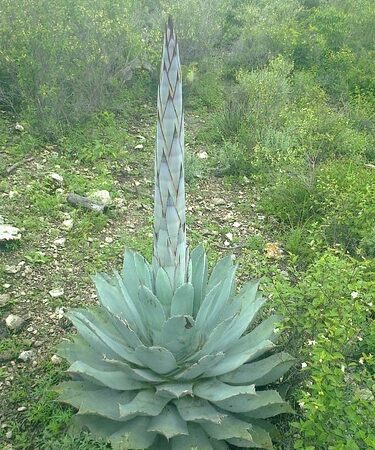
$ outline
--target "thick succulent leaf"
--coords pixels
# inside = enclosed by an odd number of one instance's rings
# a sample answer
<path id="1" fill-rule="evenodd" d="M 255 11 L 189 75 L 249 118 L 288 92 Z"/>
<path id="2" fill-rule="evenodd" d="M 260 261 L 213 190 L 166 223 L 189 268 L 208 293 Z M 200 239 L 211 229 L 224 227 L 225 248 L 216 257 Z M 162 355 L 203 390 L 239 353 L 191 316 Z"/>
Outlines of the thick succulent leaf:
<path id="1" fill-rule="evenodd" d="M 173 371 L 177 368 L 177 364 L 175 359 L 172 353 L 168 350 L 162 347 L 154 346 L 152 347 L 138 346 L 135 351 L 136 356 L 142 364 L 146 367 L 150 368 L 158 374 L 166 374 Z"/>
<path id="2" fill-rule="evenodd" d="M 87 427 L 94 436 L 104 439 L 111 443 L 114 450 L 137 449 L 144 449 L 150 447 L 156 439 L 157 435 L 156 433 L 147 431 L 151 420 L 149 417 L 136 417 L 124 423 L 108 420 L 92 415 L 78 415 L 74 417 L 75 423 L 82 428 L 86 428 Z"/>
<path id="3" fill-rule="evenodd" d="M 125 423 L 114 433 L 110 437 L 110 441 L 114 450 L 134 449 L 144 449 L 150 447 L 156 439 L 157 434 L 148 430 L 151 420 L 147 417 L 137 417 Z"/>
<path id="4" fill-rule="evenodd" d="M 219 324 L 216 327 L 207 338 L 207 346 L 204 352 L 213 351 L 216 349 L 220 349 L 221 351 L 225 351 L 234 345 L 236 346 L 241 336 L 253 321 L 258 311 L 263 305 L 265 301 L 261 298 L 257 298 L 250 302 L 242 305 L 240 312 L 236 315 L 227 317 Z"/>
<path id="5" fill-rule="evenodd" d="M 155 345 L 163 347 L 169 350 L 176 358 L 178 360 L 185 358 L 188 353 L 194 352 L 199 343 L 199 336 L 196 330 L 194 321 L 192 317 L 184 315 L 185 316 L 174 316 L 168 319 L 164 324 L 160 333 L 155 336 L 154 343 Z"/>
<path id="6" fill-rule="evenodd" d="M 171 316 L 186 315 L 193 316 L 194 298 L 194 289 L 192 283 L 185 283 L 178 288 L 173 296 L 171 304 L 171 308 L 170 312 Z"/>
<path id="7" fill-rule="evenodd" d="M 184 397 L 174 401 L 175 404 L 181 416 L 185 421 L 192 422 L 199 422 L 203 421 L 208 422 L 219 424 L 221 423 L 226 414 L 213 407 L 209 402 L 203 399 L 196 397 Z"/>
<path id="8" fill-rule="evenodd" d="M 133 400 L 125 404 L 119 404 L 120 412 L 120 417 L 123 418 L 134 415 L 132 414 L 143 416 L 156 416 L 161 413 L 166 404 L 171 400 L 165 396 L 157 396 L 154 390 L 149 389 L 147 390 L 143 390 L 137 393 Z"/>
<path id="9" fill-rule="evenodd" d="M 211 423 L 207 422 L 202 422 L 201 425 L 207 434 L 213 438 L 219 440 L 224 440 L 232 438 L 249 439 L 249 441 L 252 437 L 250 432 L 253 426 L 247 422 L 238 419 L 232 415 L 226 415 L 220 424 Z"/>
<path id="10" fill-rule="evenodd" d="M 214 403 L 218 406 L 226 411 L 229 411 L 237 413 L 243 413 L 243 416 L 250 418 L 267 418 L 281 413 L 292 412 L 292 410 L 287 402 L 284 401 L 276 391 L 273 390 L 259 391 L 256 395 L 250 395 L 244 394 Z"/>
<path id="11" fill-rule="evenodd" d="M 237 320 L 237 316 L 227 317 L 223 322 L 219 323 L 209 335 L 206 341 L 201 349 L 194 357 L 195 358 L 199 358 L 203 356 L 215 353 L 222 350 L 224 346 L 223 343 L 223 338 L 226 334 L 234 325 Z M 190 360 L 193 358 L 188 358 Z"/>
<path id="12" fill-rule="evenodd" d="M 156 296 L 152 293 L 153 292 L 142 284 L 139 289 L 138 295 L 139 303 L 142 308 L 144 321 L 148 324 L 148 329 L 153 335 L 155 331 L 161 330 L 162 327 L 166 319 L 166 316 L 163 307 Z"/>
<path id="13" fill-rule="evenodd" d="M 82 361 L 90 365 L 95 365 L 95 367 L 100 367 L 104 368 L 105 366 L 102 355 L 96 351 L 79 335 L 75 335 L 70 340 L 66 339 L 61 342 L 57 347 L 57 354 L 72 363 L 78 360 Z"/>
<path id="14" fill-rule="evenodd" d="M 195 318 L 201 305 L 205 296 L 206 289 L 208 276 L 208 267 L 207 258 L 204 249 L 205 248 L 201 245 L 192 250 L 190 257 L 191 265 L 191 280 L 190 280 L 194 290 L 194 303 L 193 312 Z"/>
<path id="15" fill-rule="evenodd" d="M 225 354 L 225 357 L 213 367 L 204 372 L 204 377 L 210 377 L 219 376 L 237 369 L 247 362 L 247 361 L 252 360 L 257 358 L 266 352 L 273 349 L 275 346 L 275 344 L 269 340 L 265 340 L 256 345 L 252 347 L 247 348 L 246 350 L 242 348 L 242 352 L 237 350 L 235 347 L 232 350 Z"/>
<path id="16" fill-rule="evenodd" d="M 165 316 L 169 316 L 170 312 L 173 293 L 171 283 L 167 274 L 163 268 L 159 267 L 155 279 L 155 289 L 156 295 L 163 307 L 165 312 Z"/>
<path id="17" fill-rule="evenodd" d="M 205 327 L 209 332 L 222 320 L 223 312 L 224 308 L 228 303 L 232 295 L 235 283 L 235 275 L 237 267 L 235 266 L 228 271 L 227 277 L 223 281 L 221 287 L 220 294 L 216 300 L 208 307 L 209 311 L 206 322 Z"/>
<path id="18" fill-rule="evenodd" d="M 138 293 L 139 286 L 143 285 L 152 290 L 152 272 L 150 266 L 146 260 L 139 254 L 133 251 L 127 249 L 125 252 L 122 277 L 129 293 L 134 302 L 136 301 Z"/>
<path id="19" fill-rule="evenodd" d="M 216 379 L 212 379 L 210 380 L 204 380 L 196 382 L 194 385 L 193 391 L 194 395 L 207 400 L 211 402 L 215 402 L 220 401 L 231 398 L 231 397 L 244 394 L 255 395 L 255 385 L 243 386 L 234 386 L 228 385 Z"/>
<path id="20" fill-rule="evenodd" d="M 245 363 L 254 360 L 270 349 L 274 347 L 273 341 L 275 341 L 278 335 L 275 331 L 276 324 L 281 321 L 281 317 L 274 315 L 266 319 L 251 332 L 239 339 L 237 343 L 229 350 L 227 352 L 224 360 L 215 367 L 205 373 L 206 376 L 218 376 L 236 369 Z"/>
<path id="21" fill-rule="evenodd" d="M 238 447 L 246 447 L 259 448 L 271 450 L 273 449 L 272 441 L 269 434 L 266 430 L 259 426 L 252 423 L 252 427 L 250 432 L 251 434 L 251 439 L 235 438 L 228 439 L 229 443 Z"/>
<path id="22" fill-rule="evenodd" d="M 132 317 L 131 312 L 128 308 L 120 289 L 117 285 L 112 283 L 104 274 L 96 274 L 92 278 L 97 290 L 99 296 L 100 302 L 111 314 L 126 318 L 131 321 Z"/>
<path id="23" fill-rule="evenodd" d="M 259 427 L 253 426 L 251 433 L 251 439 L 232 438 L 227 440 L 227 442 L 237 447 L 254 448 L 259 448 L 271 450 L 273 449 L 272 441 L 269 435 L 266 431 Z"/>
<path id="24" fill-rule="evenodd" d="M 229 450 L 229 445 L 225 442 L 227 441 L 214 440 L 216 439 L 209 438 L 211 444 L 214 450 Z"/>
<path id="25" fill-rule="evenodd" d="M 192 383 L 166 383 L 158 386 L 157 386 L 156 390 L 157 394 L 163 395 L 167 395 L 170 399 L 171 397 L 178 398 L 183 397 L 187 395 L 192 396 L 193 394 L 193 387 Z"/>
<path id="26" fill-rule="evenodd" d="M 230 272 L 233 267 L 233 261 L 231 256 L 226 256 L 217 262 L 209 278 L 207 286 L 207 292 L 211 291 L 210 290 L 224 279 L 227 278 Z"/>
<path id="27" fill-rule="evenodd" d="M 213 289 L 208 292 L 198 312 L 196 322 L 199 329 L 205 330 L 207 334 L 216 326 L 223 313 L 223 309 L 228 302 L 232 292 L 236 268 L 232 266 L 228 271 L 225 278 L 220 281 Z"/>
<path id="28" fill-rule="evenodd" d="M 196 325 L 200 330 L 204 331 L 206 322 L 209 316 L 212 305 L 216 302 L 220 295 L 222 288 L 223 284 L 223 280 L 222 280 L 210 290 L 208 291 L 206 295 L 196 316 Z"/>
<path id="29" fill-rule="evenodd" d="M 173 405 L 167 405 L 160 414 L 152 418 L 149 426 L 148 431 L 153 431 L 163 435 L 168 439 L 176 436 L 183 435 L 188 435 L 188 430 L 186 422 L 182 419 L 175 406 Z"/>
<path id="30" fill-rule="evenodd" d="M 130 324 L 127 320 L 123 319 L 119 316 L 112 316 L 111 314 L 110 318 L 112 323 L 127 345 L 128 346 L 134 349 L 136 347 L 143 344 L 143 343 L 139 338 L 136 332 L 131 328 Z"/>
<path id="31" fill-rule="evenodd" d="M 85 382 L 69 381 L 60 384 L 56 389 L 59 393 L 59 401 L 70 404 L 71 405 L 78 409 L 78 414 L 94 414 L 114 420 L 120 421 L 119 406 L 119 402 L 129 403 L 136 395 L 133 391 L 120 393 L 114 390 L 106 388 L 102 388 Z"/>
<path id="32" fill-rule="evenodd" d="M 148 369 L 141 369 L 130 365 L 126 363 L 121 361 L 104 358 L 104 362 L 106 365 L 104 370 L 114 370 L 120 371 L 127 375 L 128 377 L 133 379 L 137 381 L 148 383 L 159 383 L 165 381 L 164 377 L 158 375 L 152 371 Z"/>
<path id="33" fill-rule="evenodd" d="M 135 286 L 129 282 L 125 285 L 124 281 L 119 274 L 115 272 L 115 278 L 121 292 L 124 298 L 124 302 L 126 306 L 129 311 L 124 310 L 125 314 L 130 314 L 126 318 L 131 319 L 136 329 L 143 341 L 149 344 L 150 340 L 149 335 L 143 321 L 142 312 L 141 306 L 139 305 L 138 298 L 138 286 L 135 293 Z M 132 293 L 127 290 L 131 289 Z"/>
<path id="34" fill-rule="evenodd" d="M 69 367 L 68 371 L 69 373 L 78 375 L 83 378 L 89 380 L 90 382 L 105 386 L 115 390 L 128 391 L 143 388 L 146 384 L 130 377 L 122 371 L 105 371 L 96 369 L 80 361 L 76 361 Z"/>
<path id="35" fill-rule="evenodd" d="M 66 314 L 76 328 L 79 334 L 86 343 L 99 354 L 106 355 L 114 358 L 118 356 L 111 348 L 107 345 L 91 330 L 87 324 L 83 322 L 75 316 L 74 311 L 70 311 Z M 61 349 L 62 354 L 66 350 L 68 346 L 62 345 Z M 60 355 L 64 357 L 64 354 Z"/>
<path id="36" fill-rule="evenodd" d="M 70 318 L 74 317 L 78 321 L 75 324 L 79 332 L 81 333 L 81 329 L 77 326 L 79 322 L 91 330 L 105 345 L 119 356 L 124 359 L 135 364 L 142 365 L 140 361 L 136 358 L 134 350 L 125 346 L 118 336 L 113 334 L 114 329 L 109 328 L 108 324 L 103 321 L 96 320 L 94 324 L 94 317 L 89 311 L 81 310 L 76 310 L 70 313 Z"/>
<path id="37" fill-rule="evenodd" d="M 211 355 L 207 355 L 199 359 L 197 363 L 191 365 L 174 376 L 175 379 L 180 380 L 193 380 L 201 375 L 210 368 L 214 366 L 220 362 L 224 358 L 225 354 L 221 352 L 216 354 Z"/>
<path id="38" fill-rule="evenodd" d="M 196 397 L 183 397 L 174 401 L 174 402 L 182 418 L 188 422 L 198 422 L 203 421 L 215 423 L 221 423 L 226 414 L 220 411 L 213 406 L 206 400 Z"/>
<path id="39" fill-rule="evenodd" d="M 178 436 L 171 439 L 171 444 L 172 450 L 196 450 L 200 449 L 209 450 L 213 450 L 213 447 L 207 435 L 199 425 L 192 423 L 188 424 L 188 428 L 189 436 Z"/>
<path id="40" fill-rule="evenodd" d="M 287 353 L 281 352 L 255 362 L 246 364 L 231 372 L 221 376 L 220 380 L 230 384 L 249 384 L 253 383 L 257 386 L 267 385 L 276 381 L 291 368 L 295 361 L 295 359 Z"/>

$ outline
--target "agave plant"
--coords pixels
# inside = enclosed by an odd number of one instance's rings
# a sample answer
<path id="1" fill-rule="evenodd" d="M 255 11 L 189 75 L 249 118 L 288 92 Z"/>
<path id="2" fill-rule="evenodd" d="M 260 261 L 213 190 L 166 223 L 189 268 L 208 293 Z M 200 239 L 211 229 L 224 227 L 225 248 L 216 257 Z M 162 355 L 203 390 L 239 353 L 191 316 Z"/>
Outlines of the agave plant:
<path id="1" fill-rule="evenodd" d="M 273 353 L 277 336 L 275 328 L 280 318 L 274 315 L 254 327 L 257 314 L 265 301 L 257 291 L 258 282 L 250 281 L 237 292 L 235 284 L 235 266 L 230 255 L 220 260 L 208 276 L 207 256 L 202 246 L 196 247 L 188 257 L 185 233 L 185 205 L 183 155 L 183 124 L 180 64 L 176 37 L 170 20 L 166 28 L 158 100 L 157 147 L 155 161 L 155 201 L 154 252 L 152 266 L 136 252 L 125 251 L 123 271 L 110 276 L 101 274 L 94 277 L 101 304 L 95 308 L 73 310 L 68 313 L 79 334 L 60 344 L 59 353 L 71 363 L 69 370 L 72 379 L 59 385 L 59 399 L 78 409 L 75 419 L 77 425 L 110 442 L 115 449 L 159 449 L 188 450 L 228 449 L 230 445 L 240 447 L 272 448 L 268 422 L 264 419 L 292 410 L 276 390 L 265 387 L 280 378 L 293 364 L 293 358 L 285 352 Z"/>

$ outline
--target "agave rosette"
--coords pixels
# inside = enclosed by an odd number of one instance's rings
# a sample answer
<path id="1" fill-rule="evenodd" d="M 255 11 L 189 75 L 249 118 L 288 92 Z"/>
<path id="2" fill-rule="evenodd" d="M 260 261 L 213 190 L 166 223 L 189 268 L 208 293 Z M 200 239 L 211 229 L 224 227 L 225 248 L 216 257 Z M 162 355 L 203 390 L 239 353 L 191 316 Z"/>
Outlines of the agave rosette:
<path id="1" fill-rule="evenodd" d="M 277 380 L 291 367 L 294 359 L 285 352 L 274 353 L 280 316 L 272 316 L 255 326 L 255 320 L 264 300 L 258 291 L 258 282 L 248 282 L 237 292 L 235 284 L 235 266 L 231 257 L 227 256 L 218 262 L 209 276 L 206 253 L 201 245 L 188 254 L 185 233 L 185 205 L 183 155 L 183 122 L 181 92 L 181 75 L 177 43 L 171 22 L 166 29 L 158 101 L 158 122 L 155 164 L 155 201 L 154 252 L 152 266 L 140 255 L 129 250 L 125 252 L 123 271 L 112 276 L 98 274 L 94 278 L 100 302 L 96 308 L 71 310 L 68 315 L 79 333 L 70 340 L 66 340 L 60 345 L 59 354 L 72 363 L 68 370 L 72 379 L 57 386 L 60 400 L 78 409 L 75 420 L 79 426 L 110 442 L 115 449 L 138 449 L 189 450 L 228 449 L 230 444 L 238 447 L 273 448 L 266 418 L 291 411 L 289 404 L 283 400 L 277 390 L 265 388 Z"/>
<path id="2" fill-rule="evenodd" d="M 262 387 L 278 380 L 293 364 L 293 357 L 283 352 L 264 357 L 274 348 L 277 335 L 275 328 L 280 320 L 279 316 L 271 316 L 248 332 L 264 302 L 257 289 L 258 282 L 249 282 L 235 295 L 235 266 L 229 256 L 219 261 L 208 278 L 206 254 L 201 246 L 191 252 L 187 280 L 173 293 L 167 274 L 162 267 L 154 278 L 152 267 L 138 254 L 127 250 L 125 256 L 123 273 L 112 276 L 96 275 L 95 280 L 101 306 L 90 310 L 78 309 L 70 312 L 69 316 L 78 331 L 78 336 L 60 345 L 59 354 L 73 364 L 68 369 L 74 380 L 60 384 L 60 400 L 77 408 L 76 422 L 98 436 L 110 440 L 114 448 L 127 449 L 159 448 L 164 449 L 226 449 L 230 443 L 240 447 L 273 448 L 264 419 L 285 412 L 290 412 L 290 407 L 275 390 L 267 390 Z"/>

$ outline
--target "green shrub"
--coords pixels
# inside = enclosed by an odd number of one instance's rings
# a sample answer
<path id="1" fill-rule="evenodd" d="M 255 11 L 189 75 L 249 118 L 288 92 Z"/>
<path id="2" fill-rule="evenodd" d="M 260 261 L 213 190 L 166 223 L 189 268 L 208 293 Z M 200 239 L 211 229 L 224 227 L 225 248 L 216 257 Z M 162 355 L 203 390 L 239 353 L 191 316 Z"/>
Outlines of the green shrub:
<path id="1" fill-rule="evenodd" d="M 375 444 L 374 393 L 373 375 L 375 367 L 373 353 L 375 342 L 375 327 L 372 318 L 375 312 L 375 303 L 374 263 L 359 262 L 339 253 L 327 252 L 310 267 L 305 274 L 297 274 L 299 281 L 295 286 L 280 276 L 270 281 L 269 291 L 276 309 L 283 309 L 287 321 L 286 326 L 290 331 L 290 339 L 288 348 L 295 346 L 295 354 L 300 354 L 302 367 L 300 385 L 294 393 L 294 398 L 299 407 L 299 415 L 293 425 L 297 433 L 294 449 L 362 449 L 373 448 Z"/>
<path id="2" fill-rule="evenodd" d="M 108 103 L 113 95 L 124 90 L 124 85 L 136 56 L 142 48 L 141 35 L 134 27 L 132 17 L 133 2 L 130 0 L 107 3 L 99 0 L 92 2 L 85 0 L 64 2 L 44 0 L 30 3 L 23 0 L 12 1 L 4 0 L 1 7 L 0 28 L 0 45 L 3 49 L 0 62 L 1 101 L 15 110 L 23 109 L 22 114 L 33 125 L 49 136 L 59 134 L 70 124 L 88 116 Z"/>

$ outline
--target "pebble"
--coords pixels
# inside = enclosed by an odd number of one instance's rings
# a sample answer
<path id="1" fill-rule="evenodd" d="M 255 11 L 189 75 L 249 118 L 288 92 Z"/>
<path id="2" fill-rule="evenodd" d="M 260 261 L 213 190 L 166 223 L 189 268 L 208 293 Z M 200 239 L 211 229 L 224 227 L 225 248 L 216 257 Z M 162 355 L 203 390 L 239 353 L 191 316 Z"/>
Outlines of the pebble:
<path id="1" fill-rule="evenodd" d="M 139 144 L 135 146 L 134 149 L 139 150 L 143 149 L 144 148 L 143 144 Z"/>
<path id="2" fill-rule="evenodd" d="M 73 227 L 74 222 L 73 219 L 67 219 L 62 222 L 62 229 L 63 227 L 66 231 L 70 231 Z"/>
<path id="3" fill-rule="evenodd" d="M 5 435 L 6 439 L 11 439 L 12 437 L 12 431 L 7 431 Z"/>
<path id="4" fill-rule="evenodd" d="M 56 185 L 61 186 L 64 184 L 64 180 L 62 176 L 57 173 L 51 173 L 50 176 L 51 179 Z"/>
<path id="5" fill-rule="evenodd" d="M 102 205 L 107 206 L 111 204 L 111 198 L 110 193 L 106 190 L 99 190 L 94 192 L 88 197 L 92 200 L 93 200 Z"/>
<path id="6" fill-rule="evenodd" d="M 218 198 L 214 198 L 212 201 L 213 205 L 217 206 L 221 205 L 225 205 L 225 203 L 226 203 L 224 199 Z"/>
<path id="7" fill-rule="evenodd" d="M 16 274 L 21 268 L 21 267 L 14 265 L 6 265 L 4 269 L 5 273 L 10 274 Z"/>
<path id="8" fill-rule="evenodd" d="M 208 155 L 206 151 L 203 151 L 198 153 L 198 158 L 203 159 L 207 159 L 208 157 Z"/>
<path id="9" fill-rule="evenodd" d="M 31 360 L 33 358 L 34 354 L 35 353 L 31 350 L 25 350 L 27 351 L 22 351 L 18 357 L 18 359 L 19 359 L 25 362 Z"/>
<path id="10" fill-rule="evenodd" d="M 64 295 L 64 289 L 60 288 L 57 288 L 50 290 L 49 293 L 52 298 L 58 298 Z"/>
<path id="11" fill-rule="evenodd" d="M 230 232 L 229 232 L 225 234 L 225 237 L 230 241 L 234 240 L 233 239 L 233 234 Z"/>
<path id="12" fill-rule="evenodd" d="M 25 410 L 28 409 L 24 406 L 20 407 L 16 410 L 19 412 L 27 411 Z"/>
<path id="13" fill-rule="evenodd" d="M 10 295 L 8 294 L 0 294 L 0 307 L 6 306 L 7 304 L 8 302 L 9 304 L 10 299 Z"/>
<path id="14" fill-rule="evenodd" d="M 113 238 L 109 237 L 106 237 L 105 240 L 105 242 L 109 244 L 113 242 Z"/>
<path id="15" fill-rule="evenodd" d="M 14 127 L 15 130 L 20 132 L 24 131 L 24 127 L 20 124 L 17 122 Z"/>
<path id="16" fill-rule="evenodd" d="M 64 237 L 60 238 L 58 238 L 53 241 L 54 245 L 58 246 L 63 247 L 65 246 L 66 238 Z"/>
<path id="17" fill-rule="evenodd" d="M 21 317 L 16 315 L 10 314 L 5 320 L 7 327 L 11 330 L 16 332 L 21 330 L 25 324 L 26 323 L 25 319 L 21 318 Z"/>
<path id="18" fill-rule="evenodd" d="M 62 358 L 57 355 L 53 355 L 51 358 L 51 360 L 52 364 L 56 365 L 60 365 L 62 362 Z"/>

